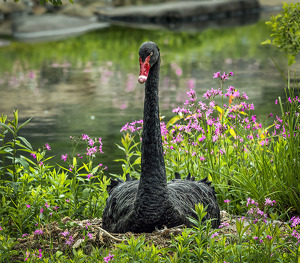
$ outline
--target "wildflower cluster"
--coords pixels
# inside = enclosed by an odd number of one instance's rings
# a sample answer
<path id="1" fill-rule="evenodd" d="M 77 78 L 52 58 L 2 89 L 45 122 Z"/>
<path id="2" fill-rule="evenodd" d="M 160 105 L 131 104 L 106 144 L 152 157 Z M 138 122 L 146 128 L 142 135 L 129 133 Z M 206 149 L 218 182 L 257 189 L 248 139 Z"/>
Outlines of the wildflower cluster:
<path id="1" fill-rule="evenodd" d="M 296 217 L 294 216 L 290 219 L 289 223 L 290 222 L 292 229 L 292 231 L 291 236 L 295 238 L 297 242 L 295 243 L 298 245 L 300 245 L 300 217 Z"/>
<path id="2" fill-rule="evenodd" d="M 42 249 L 39 249 L 38 251 L 31 253 L 28 251 L 24 254 L 26 254 L 26 257 L 24 261 L 32 260 L 34 263 L 36 259 L 42 259 Z"/>
<path id="3" fill-rule="evenodd" d="M 66 245 L 71 246 L 74 241 L 73 237 L 68 230 L 65 231 L 60 233 L 60 235 L 62 235 L 65 239 L 65 244 L 68 244 Z"/>
<path id="4" fill-rule="evenodd" d="M 261 205 L 264 207 L 264 211 L 259 208 L 259 206 L 258 202 L 253 199 L 249 198 L 247 198 L 247 202 L 246 206 L 250 208 L 247 213 L 247 214 L 253 218 L 253 223 L 255 224 L 258 220 L 262 220 L 265 223 L 267 223 L 268 213 L 267 215 L 266 209 L 267 211 L 269 206 L 270 207 L 277 203 L 276 202 L 276 201 L 269 198 L 265 198 L 265 203 Z"/>
<path id="5" fill-rule="evenodd" d="M 104 260 L 106 263 L 110 261 L 113 261 L 114 257 L 114 255 L 112 255 L 109 253 L 107 257 L 104 257 Z"/>
<path id="6" fill-rule="evenodd" d="M 94 157 L 94 155 L 98 152 L 102 154 L 103 154 L 103 146 L 102 139 L 101 137 L 97 138 L 90 138 L 89 135 L 85 134 L 82 134 L 81 138 L 78 140 L 77 141 L 74 137 L 70 136 L 70 138 L 75 144 L 75 148 L 76 148 L 79 142 L 82 141 L 86 142 L 87 146 L 85 155 L 87 156 Z M 62 159 L 65 163 L 66 162 L 68 158 L 68 154 L 67 153 L 61 155 L 61 161 Z M 84 157 L 79 154 L 77 154 L 77 158 L 78 157 L 81 159 Z M 72 168 L 75 168 L 70 165 L 70 169 L 72 172 Z"/>
<path id="7" fill-rule="evenodd" d="M 143 125 L 143 120 L 137 120 L 139 121 L 134 121 L 130 123 L 126 123 L 121 129 L 120 132 L 127 131 L 133 132 L 141 130 Z"/>

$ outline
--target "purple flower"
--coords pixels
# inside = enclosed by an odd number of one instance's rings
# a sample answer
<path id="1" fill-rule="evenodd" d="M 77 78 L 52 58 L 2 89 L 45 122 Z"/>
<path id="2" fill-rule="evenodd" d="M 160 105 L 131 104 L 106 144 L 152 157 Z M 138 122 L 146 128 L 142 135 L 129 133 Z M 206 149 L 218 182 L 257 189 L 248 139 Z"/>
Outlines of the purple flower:
<path id="1" fill-rule="evenodd" d="M 89 238 L 89 239 L 93 239 L 93 237 L 91 233 L 87 233 L 87 234 Z"/>
<path id="2" fill-rule="evenodd" d="M 66 244 L 70 246 L 71 246 L 71 245 L 74 241 L 73 237 L 71 236 L 70 235 L 68 240 L 66 240 Z"/>
<path id="3" fill-rule="evenodd" d="M 37 229 L 34 233 L 34 234 L 41 235 L 43 234 L 43 231 L 41 229 Z"/>
<path id="4" fill-rule="evenodd" d="M 94 140 L 92 139 L 91 138 L 88 142 L 89 145 L 92 146 L 94 145 Z"/>
<path id="5" fill-rule="evenodd" d="M 93 154 L 97 152 L 97 146 L 94 147 L 88 148 L 87 149 L 87 153 L 86 154 L 90 156 L 94 155 Z"/>
<path id="6" fill-rule="evenodd" d="M 226 200 L 225 198 L 224 203 L 230 203 L 231 200 L 227 199 Z"/>
<path id="7" fill-rule="evenodd" d="M 40 248 L 39 251 L 38 258 L 40 258 L 41 260 L 42 256 L 42 252 L 41 254 L 42 250 Z"/>
<path id="8" fill-rule="evenodd" d="M 265 198 L 265 205 L 269 205 L 273 206 L 274 202 L 275 203 L 277 202 L 274 200 L 272 201 L 271 199 L 267 198 Z"/>
<path id="9" fill-rule="evenodd" d="M 1 226 L 0 227 L 0 231 L 3 230 Z"/>
<path id="10" fill-rule="evenodd" d="M 300 218 L 298 217 L 293 216 L 290 220 L 290 222 L 292 222 L 291 226 L 294 228 L 299 224 L 300 224 Z"/>
<path id="11" fill-rule="evenodd" d="M 219 229 L 221 229 L 221 228 L 231 225 L 228 223 L 224 223 L 224 222 L 220 224 Z"/>
<path id="12" fill-rule="evenodd" d="M 26 207 L 28 208 L 32 207 L 28 204 L 26 204 Z"/>
<path id="13" fill-rule="evenodd" d="M 29 154 L 32 156 L 33 156 L 34 159 L 36 159 L 36 154 L 34 153 Z"/>
<path id="14" fill-rule="evenodd" d="M 48 209 L 50 206 L 50 204 L 49 206 L 47 202 L 46 201 L 45 205 Z"/>
<path id="15" fill-rule="evenodd" d="M 61 157 L 61 161 L 62 160 L 65 162 L 67 160 L 68 154 L 63 155 L 62 153 Z"/>
<path id="16" fill-rule="evenodd" d="M 65 199 L 67 200 L 65 201 L 69 203 L 71 201 L 69 199 Z"/>
<path id="17" fill-rule="evenodd" d="M 112 255 L 109 253 L 107 257 L 104 257 L 104 261 L 107 263 L 111 260 L 113 260 L 114 255 Z"/>
<path id="18" fill-rule="evenodd" d="M 220 71 L 216 73 L 215 72 L 213 78 L 217 78 L 221 77 Z"/>
<path id="19" fill-rule="evenodd" d="M 255 236 L 252 238 L 256 240 L 259 238 Z"/>
<path id="20" fill-rule="evenodd" d="M 26 233 L 25 232 L 22 236 L 23 239 L 25 237 L 29 235 Z"/>
<path id="21" fill-rule="evenodd" d="M 82 134 L 82 140 L 89 140 L 91 138 L 86 134 Z"/>
<path id="22" fill-rule="evenodd" d="M 40 213 L 43 213 L 44 209 L 42 207 L 40 210 Z"/>
<path id="23" fill-rule="evenodd" d="M 69 231 L 65 230 L 67 231 L 65 231 L 59 234 L 62 235 L 65 237 L 67 237 L 68 234 L 69 236 Z"/>
<path id="24" fill-rule="evenodd" d="M 92 178 L 95 177 L 91 174 L 88 174 L 87 177 L 89 180 L 92 176 Z"/>
<path id="25" fill-rule="evenodd" d="M 219 235 L 219 234 L 220 233 L 216 232 L 212 234 L 211 237 L 212 238 L 213 238 Z"/>
<path id="26" fill-rule="evenodd" d="M 50 151 L 51 149 L 50 145 L 47 143 L 45 145 L 46 149 Z"/>

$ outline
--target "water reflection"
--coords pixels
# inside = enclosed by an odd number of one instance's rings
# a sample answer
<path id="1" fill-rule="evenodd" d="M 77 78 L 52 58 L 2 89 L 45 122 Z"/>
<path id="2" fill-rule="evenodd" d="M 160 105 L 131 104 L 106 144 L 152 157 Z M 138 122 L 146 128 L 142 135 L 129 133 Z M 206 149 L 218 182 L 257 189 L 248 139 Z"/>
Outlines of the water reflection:
<path id="1" fill-rule="evenodd" d="M 136 62 L 136 66 L 128 66 L 127 59 L 122 59 L 113 61 L 101 58 L 84 62 L 78 57 L 78 63 L 67 61 L 61 62 L 45 61 L 37 67 L 23 66 L 16 60 L 11 71 L 0 75 L 0 86 L 1 94 L 0 113 L 11 115 L 14 109 L 19 109 L 20 118 L 24 120 L 32 116 L 34 117 L 28 126 L 22 131 L 22 135 L 26 137 L 36 149 L 47 143 L 51 144 L 53 154 L 56 154 L 56 162 L 60 159 L 60 154 L 72 151 L 69 136 L 87 134 L 91 137 L 103 137 L 103 153 L 99 161 L 108 167 L 109 172 L 116 173 L 121 171 L 120 164 L 112 162 L 123 155 L 114 144 L 120 142 L 120 129 L 126 123 L 142 118 L 144 89 L 137 81 L 139 67 L 137 55 L 137 50 L 127 56 Z M 224 55 L 222 50 L 209 55 L 199 60 L 200 52 L 195 46 L 187 47 L 188 43 L 184 43 L 186 50 L 193 50 L 192 54 L 188 53 L 181 54 L 181 59 L 176 59 L 177 54 L 162 48 L 162 63 L 160 85 L 160 105 L 161 115 L 166 116 L 166 121 L 173 116 L 172 109 L 183 105 L 186 99 L 186 92 L 192 88 L 196 90 L 199 98 L 208 89 L 218 87 L 218 82 L 212 78 L 214 72 L 219 71 L 233 72 L 234 76 L 228 84 L 246 92 L 250 98 L 250 102 L 255 104 L 258 114 L 278 113 L 280 109 L 274 109 L 274 101 L 279 96 L 284 96 L 283 79 L 267 55 L 266 55 L 262 64 L 262 58 L 243 58 L 242 53 L 239 58 Z M 164 59 L 164 55 L 175 58 L 173 61 Z"/>

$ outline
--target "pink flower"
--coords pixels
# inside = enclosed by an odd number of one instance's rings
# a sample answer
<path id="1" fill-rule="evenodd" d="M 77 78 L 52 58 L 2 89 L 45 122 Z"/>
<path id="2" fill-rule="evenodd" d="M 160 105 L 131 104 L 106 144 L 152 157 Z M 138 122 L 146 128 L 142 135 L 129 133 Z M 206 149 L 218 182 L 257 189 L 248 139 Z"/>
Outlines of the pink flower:
<path id="1" fill-rule="evenodd" d="M 1 226 L 0 227 L 0 231 L 3 230 Z"/>
<path id="2" fill-rule="evenodd" d="M 47 204 L 49 203 L 45 203 L 45 206 L 48 208 L 51 206 Z"/>
<path id="3" fill-rule="evenodd" d="M 51 149 L 50 145 L 47 143 L 45 145 L 46 149 L 50 151 Z"/>
<path id="4" fill-rule="evenodd" d="M 26 233 L 25 232 L 22 236 L 23 239 L 25 237 L 29 235 Z"/>
<path id="5" fill-rule="evenodd" d="M 227 199 L 225 199 L 224 202 L 226 203 L 230 203 L 231 200 Z"/>
<path id="6" fill-rule="evenodd" d="M 255 236 L 252 238 L 256 240 L 259 238 Z"/>
<path id="7" fill-rule="evenodd" d="M 43 213 L 44 209 L 42 207 L 40 210 L 40 213 Z"/>
<path id="8" fill-rule="evenodd" d="M 220 71 L 216 73 L 215 72 L 213 78 L 217 78 L 221 77 Z"/>
<path id="9" fill-rule="evenodd" d="M 219 234 L 220 233 L 216 232 L 212 234 L 211 237 L 212 238 L 213 238 L 219 235 Z"/>
<path id="10" fill-rule="evenodd" d="M 272 201 L 271 199 L 267 198 L 265 198 L 265 205 L 269 205 L 273 206 L 274 202 L 275 203 L 277 202 L 274 200 Z"/>
<path id="11" fill-rule="evenodd" d="M 40 248 L 39 251 L 38 258 L 40 258 L 41 260 L 42 256 L 42 252 L 41 254 L 42 250 Z"/>
<path id="12" fill-rule="evenodd" d="M 87 234 L 89 238 L 89 239 L 93 239 L 93 237 L 91 233 L 87 233 Z"/>
<path id="13" fill-rule="evenodd" d="M 67 200 L 65 201 L 69 203 L 71 201 L 69 199 L 65 199 Z"/>
<path id="14" fill-rule="evenodd" d="M 29 154 L 32 156 L 33 156 L 34 159 L 36 159 L 36 154 L 34 153 Z"/>
<path id="15" fill-rule="evenodd" d="M 92 178 L 95 177 L 91 174 L 88 174 L 87 177 L 89 180 L 92 176 Z"/>
<path id="16" fill-rule="evenodd" d="M 107 263 L 111 260 L 113 260 L 114 255 L 112 255 L 109 253 L 107 257 L 104 257 L 104 261 Z"/>
<path id="17" fill-rule="evenodd" d="M 176 71 L 176 75 L 179 76 L 183 75 L 182 74 L 182 69 L 178 68 Z"/>
<path id="18" fill-rule="evenodd" d="M 82 134 L 82 140 L 89 140 L 91 138 L 86 134 Z"/>
<path id="19" fill-rule="evenodd" d="M 43 231 L 41 229 L 37 229 L 34 233 L 34 234 L 41 235 L 43 234 Z"/>
<path id="20" fill-rule="evenodd" d="M 94 140 L 92 139 L 91 138 L 88 142 L 89 145 L 92 146 L 94 145 Z"/>
<path id="21" fill-rule="evenodd" d="M 26 207 L 28 208 L 32 207 L 28 204 L 26 204 Z"/>
<path id="22" fill-rule="evenodd" d="M 65 162 L 67 160 L 68 154 L 63 155 L 62 153 L 61 157 L 61 161 L 62 160 Z"/>
<path id="23" fill-rule="evenodd" d="M 62 235 L 65 237 L 67 237 L 68 234 L 69 236 L 69 231 L 65 230 L 67 231 L 65 231 L 59 234 Z"/>

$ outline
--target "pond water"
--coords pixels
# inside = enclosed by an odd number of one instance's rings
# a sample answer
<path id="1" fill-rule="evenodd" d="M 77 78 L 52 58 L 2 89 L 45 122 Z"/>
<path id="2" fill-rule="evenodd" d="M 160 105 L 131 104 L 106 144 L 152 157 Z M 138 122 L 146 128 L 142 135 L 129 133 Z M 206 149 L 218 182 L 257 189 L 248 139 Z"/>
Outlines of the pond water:
<path id="1" fill-rule="evenodd" d="M 176 33 L 168 31 L 129 29 L 122 27 L 113 27 L 62 41 L 36 44 L 15 43 L 0 49 L 1 64 L 0 69 L 0 114 L 13 115 L 13 110 L 18 109 L 21 121 L 33 117 L 32 121 L 22 130 L 21 135 L 26 137 L 36 150 L 47 142 L 51 145 L 55 161 L 59 161 L 61 154 L 72 153 L 70 136 L 79 136 L 84 133 L 94 137 L 102 137 L 104 153 L 98 161 L 106 165 L 110 173 L 121 173 L 120 163 L 112 161 L 123 156 L 115 144 L 120 142 L 121 135 L 120 130 L 125 123 L 141 119 L 143 115 L 143 105 L 144 87 L 137 82 L 139 70 L 138 53 L 139 46 L 145 41 L 150 40 L 154 41 L 160 46 L 162 59 L 160 83 L 160 113 L 167 120 L 174 116 L 171 109 L 183 105 L 186 99 L 186 92 L 191 88 L 195 88 L 199 99 L 208 88 L 218 88 L 218 81 L 212 78 L 214 72 L 233 72 L 233 76 L 226 85 L 231 85 L 240 90 L 246 92 L 255 106 L 256 114 L 261 115 L 279 113 L 279 108 L 275 108 L 274 101 L 279 96 L 284 97 L 284 81 L 270 57 L 274 57 L 281 69 L 286 72 L 287 66 L 283 58 L 269 46 L 259 45 L 270 35 L 263 21 L 256 24 L 225 29 L 210 29 L 200 32 L 188 33 L 184 32 Z M 295 67 L 300 68 L 298 63 Z"/>

